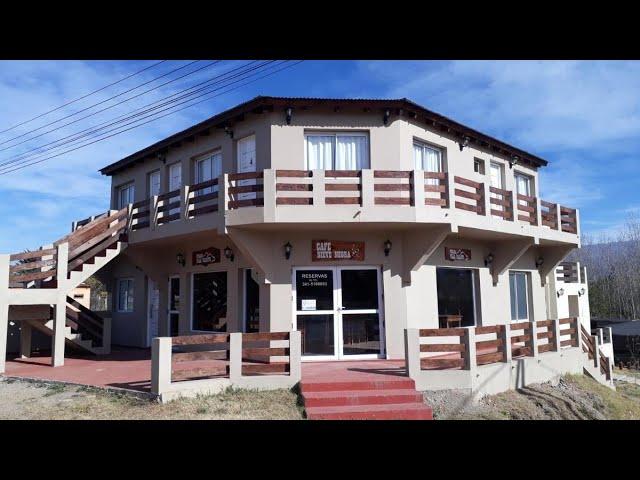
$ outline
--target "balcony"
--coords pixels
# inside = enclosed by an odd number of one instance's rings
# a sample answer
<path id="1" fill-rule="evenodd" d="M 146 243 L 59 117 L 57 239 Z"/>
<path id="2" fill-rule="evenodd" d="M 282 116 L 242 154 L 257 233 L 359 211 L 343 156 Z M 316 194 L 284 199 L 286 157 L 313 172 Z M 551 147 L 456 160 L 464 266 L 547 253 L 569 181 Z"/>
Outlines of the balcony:
<path id="1" fill-rule="evenodd" d="M 579 223 L 577 210 L 531 196 L 520 195 L 459 176 L 415 170 L 404 171 L 358 170 L 268 170 L 236 174 L 225 174 L 215 179 L 174 190 L 130 205 L 130 242 L 134 243 L 151 239 L 214 229 L 223 234 L 227 228 L 250 225 L 347 223 L 402 224 L 428 223 L 452 225 L 452 231 L 463 229 L 532 237 L 541 243 L 579 244 Z"/>

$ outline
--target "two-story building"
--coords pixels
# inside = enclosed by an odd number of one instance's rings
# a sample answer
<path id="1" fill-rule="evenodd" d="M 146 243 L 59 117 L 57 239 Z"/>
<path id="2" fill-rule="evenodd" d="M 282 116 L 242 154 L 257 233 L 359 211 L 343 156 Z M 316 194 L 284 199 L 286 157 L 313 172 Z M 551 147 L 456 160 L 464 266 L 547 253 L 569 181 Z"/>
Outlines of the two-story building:
<path id="1" fill-rule="evenodd" d="M 111 294 L 113 344 L 148 347 L 153 337 L 208 332 L 301 331 L 303 359 L 404 358 L 404 329 L 458 326 L 484 326 L 553 318 L 561 298 L 547 280 L 567 254 L 580 245 L 578 211 L 540 198 L 539 169 L 547 166 L 547 161 L 403 99 L 385 100 L 256 97 L 101 169 L 112 181 L 111 209 L 131 209 L 126 249 L 97 273 Z"/>

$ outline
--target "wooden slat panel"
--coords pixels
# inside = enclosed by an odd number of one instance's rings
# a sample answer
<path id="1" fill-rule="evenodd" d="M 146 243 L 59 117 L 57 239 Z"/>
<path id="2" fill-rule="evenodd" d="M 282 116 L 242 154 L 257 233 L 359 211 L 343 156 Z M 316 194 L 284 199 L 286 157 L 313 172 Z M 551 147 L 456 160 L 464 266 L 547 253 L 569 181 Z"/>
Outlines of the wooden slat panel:
<path id="1" fill-rule="evenodd" d="M 543 339 L 545 338 L 550 339 L 554 337 L 554 333 L 552 332 L 540 332 L 542 333 L 537 333 L 537 339 Z"/>
<path id="2" fill-rule="evenodd" d="M 57 273 L 57 269 L 53 269 L 43 272 L 11 274 L 8 281 L 12 282 L 28 282 L 36 280 L 39 280 L 51 277 L 55 277 Z"/>
<path id="3" fill-rule="evenodd" d="M 229 343 L 230 334 L 220 333 L 222 334 L 208 334 L 198 335 L 180 336 L 172 337 L 172 345 L 195 345 L 210 344 Z"/>
<path id="4" fill-rule="evenodd" d="M 180 218 L 180 212 L 175 213 L 170 215 L 166 215 L 158 218 L 157 221 L 158 224 L 162 224 L 170 222 L 176 220 Z"/>
<path id="5" fill-rule="evenodd" d="M 181 191 L 180 189 L 176 189 L 169 192 L 159 195 L 158 196 L 158 201 L 160 201 L 169 200 L 180 195 Z"/>
<path id="6" fill-rule="evenodd" d="M 422 337 L 445 336 L 462 336 L 466 333 L 464 328 L 440 328 L 438 329 L 420 329 L 419 334 Z"/>
<path id="7" fill-rule="evenodd" d="M 251 193 L 262 192 L 264 187 L 262 184 L 257 184 L 253 185 L 247 185 L 228 187 L 228 193 L 232 195 L 242 193 Z"/>
<path id="8" fill-rule="evenodd" d="M 556 205 L 555 203 L 550 202 L 543 200 L 540 201 L 542 207 L 546 207 L 550 209 L 555 209 Z"/>
<path id="9" fill-rule="evenodd" d="M 535 203 L 536 201 L 536 197 L 524 195 L 518 193 L 516 196 L 518 200 L 522 200 L 531 203 Z"/>
<path id="10" fill-rule="evenodd" d="M 431 367 L 435 367 L 437 369 L 448 369 L 459 368 L 464 367 L 465 363 L 465 359 L 440 359 L 424 358 L 420 360 L 421 368 L 424 369 Z"/>
<path id="11" fill-rule="evenodd" d="M 510 325 L 510 329 L 513 330 L 529 329 L 531 326 L 532 325 L 528 322 L 518 322 L 516 323 L 511 323 Z"/>
<path id="12" fill-rule="evenodd" d="M 446 201 L 445 199 L 431 198 L 425 198 L 425 205 L 444 206 L 446 206 Z"/>
<path id="13" fill-rule="evenodd" d="M 493 353 L 476 355 L 476 361 L 477 365 L 482 365 L 499 362 L 503 361 L 504 357 L 503 352 L 496 352 L 498 353 Z"/>
<path id="14" fill-rule="evenodd" d="M 407 192 L 411 190 L 411 185 L 407 184 L 374 184 L 374 191 L 403 191 Z"/>
<path id="15" fill-rule="evenodd" d="M 203 360 L 229 360 L 229 349 L 223 349 L 225 350 L 207 351 L 185 352 L 173 353 L 172 356 L 172 362 L 183 362 Z"/>
<path id="16" fill-rule="evenodd" d="M 263 198 L 256 198 L 258 199 L 235 200 L 229 201 L 228 206 L 229 209 L 232 209 L 253 206 L 263 206 Z"/>
<path id="17" fill-rule="evenodd" d="M 55 266 L 57 263 L 56 259 L 51 259 L 49 260 L 39 261 L 33 262 L 14 265 L 10 267 L 10 273 L 15 273 L 33 269 L 39 269 L 43 267 Z"/>
<path id="18" fill-rule="evenodd" d="M 325 191 L 360 191 L 361 187 L 360 184 L 345 184 L 326 183 L 325 186 Z"/>
<path id="19" fill-rule="evenodd" d="M 353 178 L 360 177 L 362 171 L 358 170 L 325 170 L 325 177 L 348 178 Z"/>
<path id="20" fill-rule="evenodd" d="M 411 171 L 402 171 L 380 170 L 374 170 L 374 178 L 405 178 L 407 179 L 411 177 Z"/>
<path id="21" fill-rule="evenodd" d="M 96 245 L 111 238 L 115 238 L 118 232 L 124 231 L 126 227 L 127 221 L 125 219 L 101 233 L 91 238 L 82 244 L 69 244 L 69 252 L 68 256 L 69 260 L 73 260 L 84 252 Z"/>
<path id="22" fill-rule="evenodd" d="M 195 184 L 191 185 L 189 189 L 191 192 L 195 192 L 206 188 L 211 187 L 218 185 L 218 178 L 217 178 L 205 181 Z"/>
<path id="23" fill-rule="evenodd" d="M 420 344 L 420 352 L 465 352 L 465 345 L 461 344 Z"/>
<path id="24" fill-rule="evenodd" d="M 543 353 L 556 350 L 555 349 L 555 345 L 551 343 L 547 344 L 541 345 L 538 346 L 538 351 L 539 353 Z"/>
<path id="25" fill-rule="evenodd" d="M 567 346 L 571 346 L 575 343 L 574 340 L 568 339 L 569 340 L 564 340 L 560 342 L 560 346 L 563 347 Z"/>
<path id="26" fill-rule="evenodd" d="M 424 178 L 427 179 L 434 179 L 445 180 L 448 173 L 444 172 L 424 172 Z"/>
<path id="27" fill-rule="evenodd" d="M 313 191 L 313 185 L 305 183 L 276 183 L 276 191 Z"/>
<path id="28" fill-rule="evenodd" d="M 531 354 L 531 347 L 525 346 L 512 346 L 512 357 L 525 356 L 530 356 Z"/>
<path id="29" fill-rule="evenodd" d="M 242 336 L 243 343 L 249 341 L 255 341 L 278 340 L 289 340 L 290 336 L 290 332 L 258 332 L 254 333 L 243 333 Z"/>
<path id="30" fill-rule="evenodd" d="M 480 348 L 488 348 L 501 347 L 504 343 L 502 339 L 498 339 L 494 340 L 482 341 L 477 341 L 475 346 L 479 349 Z"/>
<path id="31" fill-rule="evenodd" d="M 572 317 L 568 318 L 565 318 L 559 319 L 559 323 L 561 324 L 565 324 L 572 323 L 576 321 L 576 318 Z"/>
<path id="32" fill-rule="evenodd" d="M 424 191 L 427 192 L 436 192 L 445 193 L 447 188 L 446 185 L 425 185 L 424 187 Z"/>
<path id="33" fill-rule="evenodd" d="M 131 226 L 131 229 L 135 231 L 135 230 L 139 230 L 150 227 L 149 226 L 150 224 L 151 223 L 148 221 L 143 222 L 139 222 Z"/>
<path id="34" fill-rule="evenodd" d="M 356 197 L 326 197 L 325 200 L 325 204 L 329 205 L 344 204 L 360 204 L 360 197 L 358 196 Z"/>
<path id="35" fill-rule="evenodd" d="M 503 328 L 501 325 L 496 325 L 492 326 L 484 326 L 476 327 L 475 329 L 475 333 L 478 334 L 488 334 L 493 333 L 497 334 L 501 332 Z"/>
<path id="36" fill-rule="evenodd" d="M 189 212 L 190 216 L 194 216 L 192 217 L 198 216 L 209 213 L 218 212 L 219 207 L 216 203 L 215 205 L 211 205 L 195 208 Z"/>
<path id="37" fill-rule="evenodd" d="M 263 178 L 263 172 L 261 171 L 259 172 L 251 172 L 237 173 L 229 174 L 228 177 L 229 181 L 243 180 L 254 179 L 259 179 Z"/>
<path id="38" fill-rule="evenodd" d="M 504 196 L 510 196 L 511 192 L 509 190 L 501 189 L 496 187 L 490 186 L 489 189 L 491 193 L 498 194 Z"/>
<path id="39" fill-rule="evenodd" d="M 150 213 L 150 211 L 149 210 L 145 210 L 145 211 L 133 213 L 131 217 L 132 219 L 132 220 L 149 217 Z"/>
<path id="40" fill-rule="evenodd" d="M 196 204 L 201 203 L 212 200 L 218 199 L 219 195 L 219 192 L 213 192 L 209 193 L 200 195 L 196 195 L 193 197 L 189 199 L 189 204 Z"/>
<path id="41" fill-rule="evenodd" d="M 205 368 L 198 368 L 172 371 L 171 381 L 179 381 L 197 378 L 227 376 L 230 367 L 223 365 Z"/>
<path id="42" fill-rule="evenodd" d="M 168 211 L 180 208 L 180 200 L 161 205 L 157 207 L 157 212 L 160 213 L 168 212 Z"/>
<path id="43" fill-rule="evenodd" d="M 539 327 L 551 327 L 553 326 L 555 322 L 552 320 L 540 320 L 542 321 L 537 321 L 536 324 Z"/>
<path id="44" fill-rule="evenodd" d="M 242 356 L 247 355 L 280 356 L 287 356 L 291 353 L 289 348 L 265 347 L 251 347 L 249 348 L 242 348 Z"/>
<path id="45" fill-rule="evenodd" d="M 574 328 L 570 328 L 568 329 L 560 330 L 560 335 L 564 335 L 575 334 L 577 333 L 577 330 Z"/>
<path id="46" fill-rule="evenodd" d="M 508 219 L 512 218 L 510 212 L 502 210 L 498 210 L 492 209 L 490 211 L 492 215 Z"/>
<path id="47" fill-rule="evenodd" d="M 510 208 L 511 206 L 511 202 L 506 200 L 496 199 L 498 198 L 491 197 L 490 199 L 490 203 L 494 205 L 504 206 L 505 207 Z"/>
<path id="48" fill-rule="evenodd" d="M 276 197 L 276 205 L 313 205 L 313 198 L 305 197 Z"/>
<path id="49" fill-rule="evenodd" d="M 267 364 L 253 364 L 249 365 L 243 364 L 242 367 L 242 375 L 262 374 L 266 373 L 273 374 L 284 374 L 289 372 L 290 368 L 289 363 L 271 363 Z"/>
<path id="50" fill-rule="evenodd" d="M 32 251 L 28 252 L 13 254 L 10 255 L 10 261 L 24 260 L 29 259 L 35 259 L 50 255 L 57 255 L 57 249 L 53 248 L 52 249 L 48 249 Z"/>
<path id="51" fill-rule="evenodd" d="M 529 334 L 525 335 L 511 336 L 511 344 L 523 342 L 528 342 L 531 340 L 532 336 Z"/>
<path id="52" fill-rule="evenodd" d="M 309 170 L 276 170 L 276 178 L 282 178 L 280 177 L 289 178 L 303 178 L 312 176 L 312 172 Z"/>
<path id="53" fill-rule="evenodd" d="M 542 223 L 543 226 L 547 226 L 552 228 L 556 228 L 556 224 L 557 225 L 555 221 L 551 221 L 545 220 L 543 219 L 541 223 Z"/>
<path id="54" fill-rule="evenodd" d="M 455 203 L 455 207 L 459 209 L 470 211 L 477 213 L 481 213 L 481 207 L 477 206 L 470 205 L 465 203 L 463 203 L 456 201 Z"/>
<path id="55" fill-rule="evenodd" d="M 150 204 L 150 200 L 148 197 L 147 199 L 136 202 L 132 204 L 132 209 L 134 209 L 144 207 L 146 206 L 147 208 Z"/>
<path id="56" fill-rule="evenodd" d="M 463 190 L 457 188 L 453 190 L 455 195 L 463 198 L 470 199 L 478 201 L 482 199 L 482 195 L 477 193 L 473 193 Z"/>
<path id="57" fill-rule="evenodd" d="M 482 184 L 462 177 L 456 176 L 454 176 L 454 182 L 463 185 L 477 189 L 480 189 L 482 186 Z"/>
<path id="58" fill-rule="evenodd" d="M 381 205 L 411 205 L 411 198 L 385 197 L 374 197 L 374 204 Z"/>
<path id="59" fill-rule="evenodd" d="M 561 205 L 560 210 L 561 214 L 566 215 L 573 215 L 577 212 L 575 211 L 577 210 L 562 206 Z"/>

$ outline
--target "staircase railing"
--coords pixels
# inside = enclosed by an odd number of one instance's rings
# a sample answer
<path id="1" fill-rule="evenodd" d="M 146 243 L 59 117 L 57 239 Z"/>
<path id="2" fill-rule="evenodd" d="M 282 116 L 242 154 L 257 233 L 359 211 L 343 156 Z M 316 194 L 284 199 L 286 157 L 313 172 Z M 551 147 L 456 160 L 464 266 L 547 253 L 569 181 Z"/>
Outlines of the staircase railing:
<path id="1" fill-rule="evenodd" d="M 87 339 L 92 341 L 94 346 L 100 347 L 104 345 L 104 333 L 105 323 L 103 318 L 94 312 L 67 295 L 67 305 L 66 314 L 67 318 L 75 327 L 77 333 L 81 334 L 83 339 Z"/>
<path id="2" fill-rule="evenodd" d="M 590 333 L 586 330 L 582 324 L 580 326 L 582 343 L 581 343 L 583 351 L 587 354 L 590 360 L 594 360 L 596 352 L 595 344 L 593 338 Z"/>

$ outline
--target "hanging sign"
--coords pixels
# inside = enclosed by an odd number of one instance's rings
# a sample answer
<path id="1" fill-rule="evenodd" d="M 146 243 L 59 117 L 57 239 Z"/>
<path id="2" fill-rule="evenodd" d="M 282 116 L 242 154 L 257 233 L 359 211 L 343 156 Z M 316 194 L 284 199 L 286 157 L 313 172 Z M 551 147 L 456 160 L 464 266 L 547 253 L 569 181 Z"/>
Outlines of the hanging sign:
<path id="1" fill-rule="evenodd" d="M 347 260 L 364 261 L 364 252 L 365 246 L 364 242 L 337 241 L 325 240 L 312 240 L 312 261 L 324 261 Z"/>
<path id="2" fill-rule="evenodd" d="M 445 259 L 451 261 L 471 261 L 471 249 L 455 248 L 445 247 Z"/>
<path id="3" fill-rule="evenodd" d="M 214 247 L 210 247 L 205 249 L 192 252 L 192 265 L 197 266 L 197 265 L 206 266 L 213 263 L 219 263 L 221 258 L 219 249 Z"/>

